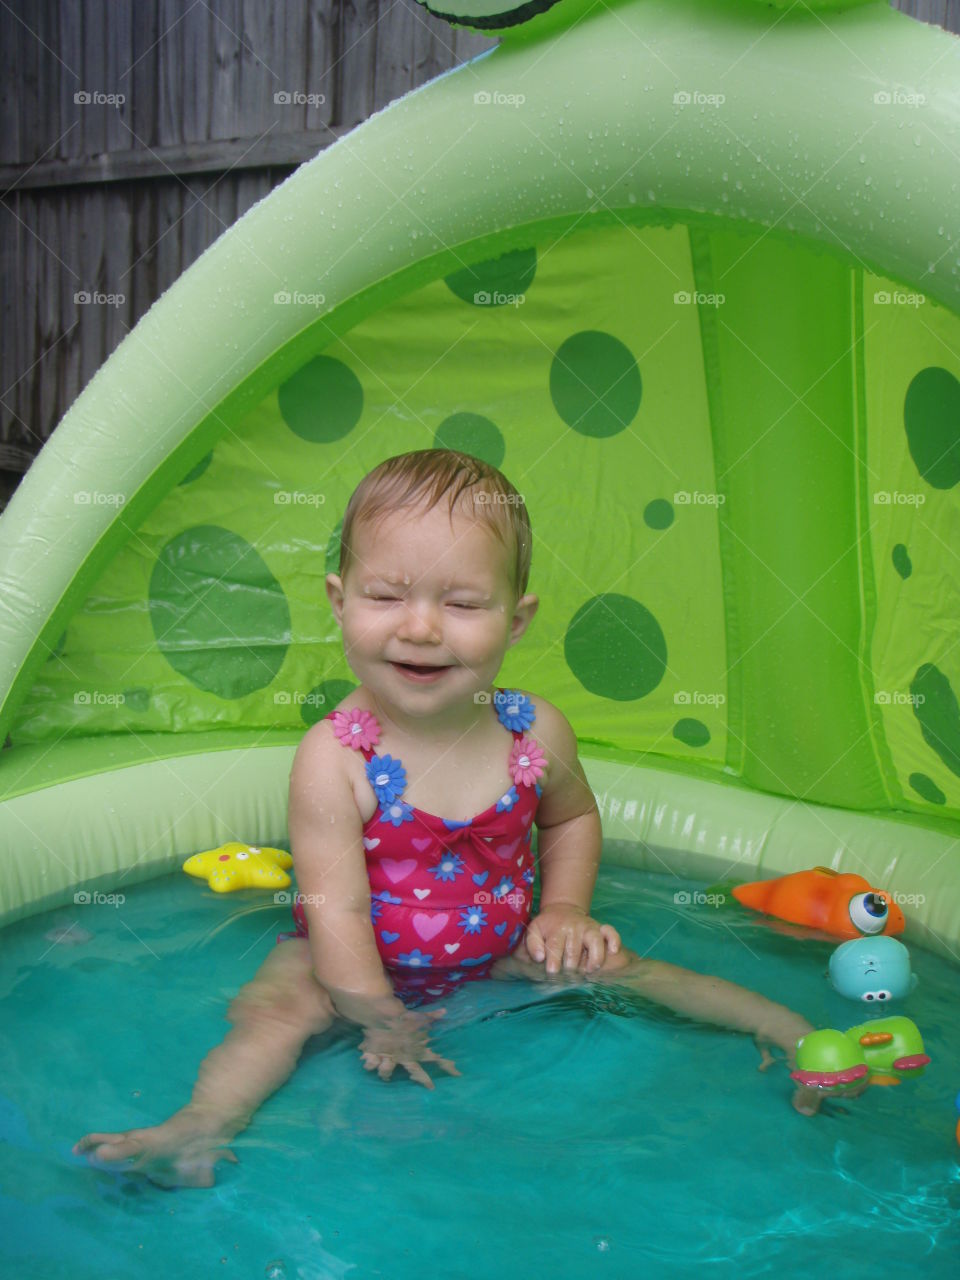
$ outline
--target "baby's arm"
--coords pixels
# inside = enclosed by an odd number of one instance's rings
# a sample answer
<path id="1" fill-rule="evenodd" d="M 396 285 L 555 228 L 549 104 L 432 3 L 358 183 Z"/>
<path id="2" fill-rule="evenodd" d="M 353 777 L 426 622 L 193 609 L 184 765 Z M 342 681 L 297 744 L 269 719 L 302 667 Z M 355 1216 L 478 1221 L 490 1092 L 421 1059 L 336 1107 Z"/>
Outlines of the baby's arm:
<path id="1" fill-rule="evenodd" d="M 289 801 L 289 833 L 300 898 L 307 921 L 314 975 L 326 991 L 338 1016 L 363 1027 L 366 1033 L 361 1048 L 366 1069 L 376 1069 L 386 1079 L 399 1061 L 417 1081 L 432 1089 L 433 1083 L 419 1062 L 433 1061 L 452 1074 L 459 1074 L 450 1061 L 438 1057 L 427 1045 L 425 1026 L 445 1010 L 433 1010 L 425 1016 L 411 1011 L 395 996 L 376 944 L 370 910 L 371 900 L 361 817 L 343 761 L 344 747 L 334 736 L 328 723 L 319 722 L 302 741 L 291 774 Z"/>
<path id="2" fill-rule="evenodd" d="M 589 913 L 602 851 L 602 826 L 596 801 L 579 761 L 576 736 L 565 717 L 549 704 L 543 704 L 538 738 L 548 759 L 548 772 L 541 782 L 542 790 L 537 812 L 538 854 L 541 882 L 539 912 L 529 925 L 525 939 L 527 953 L 534 961 L 545 962 L 547 973 L 577 969 L 591 974 L 603 966 L 608 955 L 616 955 L 622 942 L 613 926 L 599 924 Z"/>

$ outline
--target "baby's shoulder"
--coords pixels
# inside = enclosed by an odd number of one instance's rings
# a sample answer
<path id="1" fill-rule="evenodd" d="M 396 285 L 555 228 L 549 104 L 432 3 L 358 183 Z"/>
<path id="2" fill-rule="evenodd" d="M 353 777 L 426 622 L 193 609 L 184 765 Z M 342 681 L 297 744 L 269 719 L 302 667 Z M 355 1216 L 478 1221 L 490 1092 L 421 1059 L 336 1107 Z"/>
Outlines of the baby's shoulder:
<path id="1" fill-rule="evenodd" d="M 565 718 L 556 706 L 541 695 L 526 689 L 514 688 L 509 691 L 520 694 L 529 702 L 534 717 L 530 732 L 539 739 L 542 735 L 552 739 L 558 731 L 562 730 Z"/>

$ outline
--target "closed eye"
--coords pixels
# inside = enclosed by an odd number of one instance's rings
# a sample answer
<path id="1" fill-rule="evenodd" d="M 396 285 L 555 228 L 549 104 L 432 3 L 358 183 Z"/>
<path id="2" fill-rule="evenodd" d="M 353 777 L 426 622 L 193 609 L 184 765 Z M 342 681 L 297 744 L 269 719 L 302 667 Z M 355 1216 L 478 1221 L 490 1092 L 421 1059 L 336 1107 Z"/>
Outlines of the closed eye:
<path id="1" fill-rule="evenodd" d="M 480 608 L 480 606 L 474 604 L 462 602 L 451 602 L 454 607 L 473 610 Z M 367 597 L 375 602 L 392 602 L 398 599 L 393 597 Z"/>

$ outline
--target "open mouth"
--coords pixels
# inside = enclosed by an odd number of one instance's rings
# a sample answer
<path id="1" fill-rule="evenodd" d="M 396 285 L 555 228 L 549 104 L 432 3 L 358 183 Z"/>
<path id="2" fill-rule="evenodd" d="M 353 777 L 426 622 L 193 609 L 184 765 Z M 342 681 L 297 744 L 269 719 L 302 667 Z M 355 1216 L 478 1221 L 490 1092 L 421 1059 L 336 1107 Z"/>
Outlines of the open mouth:
<path id="1" fill-rule="evenodd" d="M 441 678 L 443 672 L 449 669 L 447 666 L 439 665 L 415 664 L 391 662 L 392 666 L 407 677 L 424 680 L 435 680 Z"/>

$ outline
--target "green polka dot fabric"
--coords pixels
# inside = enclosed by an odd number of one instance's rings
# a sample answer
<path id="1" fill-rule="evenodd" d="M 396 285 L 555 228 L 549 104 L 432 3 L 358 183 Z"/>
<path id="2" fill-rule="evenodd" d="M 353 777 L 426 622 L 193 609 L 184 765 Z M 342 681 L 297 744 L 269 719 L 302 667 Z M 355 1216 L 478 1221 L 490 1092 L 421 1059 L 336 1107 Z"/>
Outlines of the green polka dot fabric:
<path id="1" fill-rule="evenodd" d="M 898 287 L 835 258 L 758 232 L 584 224 L 545 244 L 537 241 L 437 279 L 316 350 L 174 486 L 103 573 L 21 708 L 11 736 L 15 744 L 102 733 L 309 726 L 355 686 L 325 594 L 324 575 L 337 569 L 344 505 L 361 477 L 388 455 L 432 446 L 463 449 L 503 469 L 524 497 L 535 533 L 531 583 L 541 608 L 522 642 L 508 652 L 498 683 L 531 689 L 561 706 L 588 751 L 610 750 L 715 776 L 733 775 L 760 789 L 848 807 L 960 814 L 960 651 L 953 645 L 960 590 L 955 564 L 960 442 L 960 322 L 939 306 L 890 302 Z"/>

